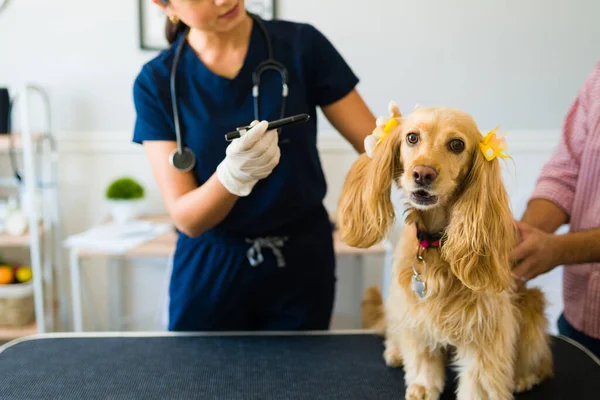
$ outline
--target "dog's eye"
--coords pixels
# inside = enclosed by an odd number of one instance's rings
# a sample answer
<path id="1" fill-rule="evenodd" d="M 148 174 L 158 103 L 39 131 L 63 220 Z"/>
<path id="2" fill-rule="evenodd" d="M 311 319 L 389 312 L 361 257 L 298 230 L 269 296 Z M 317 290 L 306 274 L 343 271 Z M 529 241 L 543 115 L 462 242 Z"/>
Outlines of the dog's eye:
<path id="1" fill-rule="evenodd" d="M 458 139 L 453 139 L 455 140 L 450 141 L 449 146 L 451 151 L 457 154 L 461 153 L 464 150 L 465 146 L 465 145 L 463 141 Z"/>
<path id="2" fill-rule="evenodd" d="M 415 133 L 410 133 L 406 136 L 406 140 L 409 145 L 416 145 L 419 141 L 419 135 Z"/>

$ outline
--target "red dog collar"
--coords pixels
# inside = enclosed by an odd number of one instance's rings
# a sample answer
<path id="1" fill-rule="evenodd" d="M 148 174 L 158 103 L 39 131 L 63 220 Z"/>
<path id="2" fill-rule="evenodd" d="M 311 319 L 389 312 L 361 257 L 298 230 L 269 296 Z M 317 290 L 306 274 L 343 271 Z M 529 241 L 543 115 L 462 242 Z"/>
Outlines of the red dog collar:
<path id="1" fill-rule="evenodd" d="M 432 247 L 441 247 L 443 243 L 443 232 L 438 232 L 434 233 L 426 232 L 417 229 L 417 237 L 419 241 L 420 246 L 425 249 Z"/>

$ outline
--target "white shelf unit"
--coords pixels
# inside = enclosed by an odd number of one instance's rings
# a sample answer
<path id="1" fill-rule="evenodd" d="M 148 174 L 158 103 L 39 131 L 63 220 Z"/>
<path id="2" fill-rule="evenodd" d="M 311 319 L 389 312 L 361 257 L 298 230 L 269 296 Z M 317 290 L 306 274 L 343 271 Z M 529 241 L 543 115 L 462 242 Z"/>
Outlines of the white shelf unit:
<path id="1" fill-rule="evenodd" d="M 35 321 L 31 325 L 17 328 L 0 326 L 0 341 L 7 341 L 32 334 L 56 331 L 56 323 L 66 324 L 65 306 L 57 301 L 57 294 L 64 292 L 63 285 L 65 281 L 63 274 L 65 264 L 61 244 L 62 236 L 58 181 L 58 155 L 51 129 L 50 104 L 47 94 L 42 88 L 32 85 L 26 85 L 17 92 L 12 101 L 11 120 L 21 122 L 17 132 L 14 128 L 10 134 L 0 135 L 0 153 L 4 156 L 12 156 L 15 163 L 19 155 L 22 160 L 23 168 L 19 171 L 20 181 L 14 174 L 0 177 L 0 185 L 26 201 L 20 207 L 27 211 L 28 227 L 26 234 L 15 236 L 5 233 L 0 233 L 0 249 L 11 248 L 24 248 L 29 250 L 30 264 L 32 269 L 35 312 Z M 47 118 L 46 131 L 38 133 L 32 132 L 30 101 L 32 93 L 41 94 Z M 23 197 L 19 196 L 20 190 L 28 194 Z M 59 291 L 54 287 L 57 280 Z M 56 313 L 60 309 L 60 316 Z M 47 178 L 49 174 L 54 176 Z"/>

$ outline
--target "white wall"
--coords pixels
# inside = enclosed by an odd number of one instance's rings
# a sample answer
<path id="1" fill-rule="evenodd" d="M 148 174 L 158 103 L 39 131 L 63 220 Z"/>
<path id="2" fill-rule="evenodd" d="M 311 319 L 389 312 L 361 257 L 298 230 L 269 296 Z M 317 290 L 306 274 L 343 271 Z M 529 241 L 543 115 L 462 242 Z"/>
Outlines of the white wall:
<path id="1" fill-rule="evenodd" d="M 600 14 L 600 2 L 593 0 L 557 0 L 550 2 L 544 0 L 479 2 L 475 0 L 433 1 L 383 1 L 357 2 L 353 8 L 341 0 L 289 0 L 278 2 L 279 17 L 313 23 L 331 39 L 362 79 L 359 89 L 376 114 L 384 114 L 389 99 L 396 99 L 403 110 L 411 110 L 415 103 L 453 105 L 471 112 L 484 130 L 498 125 L 511 132 L 516 168 L 508 170 L 507 181 L 515 207 L 515 214 L 519 215 L 539 169 L 554 145 L 563 117 L 579 86 L 599 57 L 595 38 L 600 37 L 600 26 L 594 18 Z M 108 180 L 125 171 L 138 177 L 150 191 L 149 210 L 160 211 L 163 206 L 140 148 L 129 143 L 135 115 L 131 99 L 132 83 L 142 64 L 156 54 L 138 49 L 137 0 L 80 1 L 76 0 L 11 0 L 0 16 L 0 86 L 15 87 L 24 82 L 38 83 L 48 90 L 52 103 L 54 127 L 61 151 L 61 185 L 64 189 L 63 212 L 67 234 L 76 233 L 103 219 L 107 211 L 101 197 Z M 330 187 L 326 205 L 333 211 L 343 177 L 354 156 L 337 143 L 329 125 L 321 120 L 323 161 Z M 138 315 L 146 315 L 162 275 L 165 260 L 153 262 L 135 262 L 131 269 L 138 285 L 127 288 L 131 295 L 127 307 Z M 89 316 L 86 327 L 106 328 L 105 307 L 107 282 L 103 263 L 87 271 L 86 280 L 101 317 Z M 341 261 L 339 312 L 351 310 L 357 299 L 345 290 L 353 285 L 349 262 Z M 560 282 L 556 273 L 546 278 L 545 285 L 560 309 Z M 379 280 L 381 260 L 370 261 L 367 283 Z M 141 319 L 133 327 L 152 328 L 150 319 Z M 4 162 L 0 171 L 9 172 Z"/>
<path id="2" fill-rule="evenodd" d="M 85 136 L 97 131 L 119 131 L 124 134 L 131 130 L 134 114 L 131 98 L 132 81 L 143 63 L 154 55 L 138 50 L 137 0 L 80 1 L 76 0 L 11 0 L 0 16 L 0 54 L 4 61 L 0 64 L 0 85 L 12 85 L 32 81 L 40 84 L 50 92 L 54 113 L 55 128 L 60 131 L 76 131 Z"/>
<path id="3" fill-rule="evenodd" d="M 357 1 L 351 8 L 348 1 L 317 0 L 279 1 L 282 15 L 295 20 L 312 22 L 334 42 L 362 80 L 361 91 L 371 106 L 380 113 L 385 110 L 389 99 L 397 99 L 401 109 L 409 110 L 417 103 L 428 105 L 451 104 L 472 113 L 480 125 L 487 128 L 499 124 L 508 129 L 553 129 L 558 126 L 575 90 L 600 57 L 598 46 L 600 2 L 596 0 L 503 0 L 491 1 L 469 0 L 427 0 Z"/>
<path id="4" fill-rule="evenodd" d="M 370 106 L 378 113 L 384 112 L 389 99 L 397 99 L 402 109 L 410 109 L 416 104 L 450 104 L 470 111 L 484 128 L 499 124 L 508 129 L 555 129 L 560 123 L 566 108 L 583 77 L 600 57 L 598 50 L 600 3 L 596 0 L 511 0 L 482 2 L 477 0 L 435 0 L 417 1 L 397 0 L 357 1 L 351 8 L 346 0 L 278 0 L 279 18 L 312 22 L 330 38 L 362 79 L 360 89 Z M 134 116 L 131 94 L 132 81 L 143 63 L 155 54 L 138 49 L 137 0 L 82 1 L 78 0 L 11 0 L 0 17 L 0 85 L 12 85 L 25 81 L 34 81 L 46 87 L 51 93 L 57 131 L 77 131 L 86 136 L 95 131 L 118 131 L 129 138 Z"/>

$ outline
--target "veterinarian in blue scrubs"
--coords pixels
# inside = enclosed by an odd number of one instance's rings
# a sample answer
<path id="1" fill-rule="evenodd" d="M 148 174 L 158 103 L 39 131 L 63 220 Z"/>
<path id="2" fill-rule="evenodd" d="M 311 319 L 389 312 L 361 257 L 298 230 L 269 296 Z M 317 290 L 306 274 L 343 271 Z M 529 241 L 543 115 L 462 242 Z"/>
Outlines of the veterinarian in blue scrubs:
<path id="1" fill-rule="evenodd" d="M 363 139 L 375 127 L 375 118 L 356 91 L 358 78 L 329 40 L 319 30 L 308 24 L 277 20 L 269 21 L 256 20 L 246 13 L 243 0 L 154 0 L 170 18 L 167 34 L 172 46 L 144 65 L 135 81 L 133 94 L 137 117 L 132 141 L 143 144 L 166 207 L 178 230 L 178 238 L 169 282 L 168 329 L 174 331 L 241 330 L 307 330 L 328 328 L 333 308 L 336 280 L 332 228 L 323 201 L 327 188 L 317 149 L 317 107 L 358 152 L 363 152 Z M 282 78 L 276 70 L 265 71 L 260 78 L 259 118 L 255 118 L 253 98 L 253 71 L 267 58 L 269 41 L 275 59 L 287 69 L 289 95 L 286 99 L 285 117 L 307 112 L 311 117 L 309 122 L 284 128 L 280 133 L 266 132 L 266 123 L 258 124 L 243 138 L 228 142 L 223 139 L 225 133 L 255 121 L 271 121 L 281 118 L 282 100 Z M 196 161 L 191 170 L 187 172 L 170 157 L 177 151 L 175 113 L 179 116 L 183 145 L 193 151 Z M 170 86 L 170 76 L 179 44 L 181 49 L 175 74 L 177 112 L 173 107 Z M 261 29 L 260 21 L 268 33 L 268 41 Z"/>

